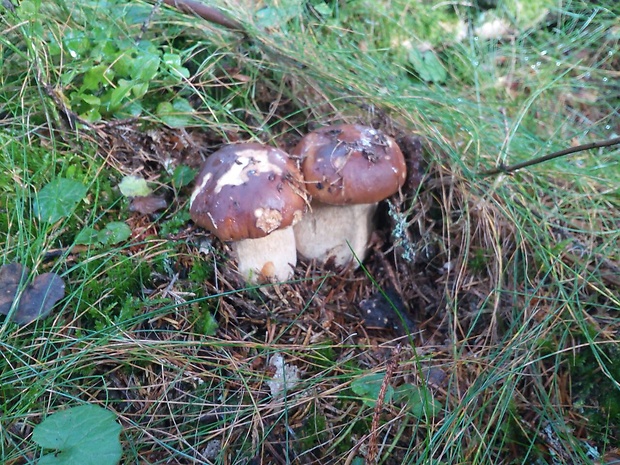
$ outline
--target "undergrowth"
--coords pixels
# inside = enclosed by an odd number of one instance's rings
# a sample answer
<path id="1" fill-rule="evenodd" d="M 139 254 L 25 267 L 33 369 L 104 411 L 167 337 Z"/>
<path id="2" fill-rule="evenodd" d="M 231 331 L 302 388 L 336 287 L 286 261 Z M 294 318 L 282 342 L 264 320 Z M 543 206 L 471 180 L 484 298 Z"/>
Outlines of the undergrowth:
<path id="1" fill-rule="evenodd" d="M 427 2 L 335 2 L 286 0 L 261 3 L 218 2 L 221 9 L 244 25 L 244 35 L 158 4 L 92 1 L 80 3 L 24 1 L 14 8 L 0 7 L 0 232 L 3 264 L 20 262 L 39 274 L 53 270 L 66 280 L 66 296 L 49 317 L 21 327 L 5 319 L 0 328 L 0 454 L 5 464 L 36 463 L 42 452 L 31 439 L 33 428 L 52 412 L 84 403 L 99 404 L 116 413 L 122 426 L 123 463 L 473 463 L 607 463 L 620 442 L 620 375 L 618 361 L 620 157 L 614 147 L 575 154 L 511 174 L 481 176 L 486 169 L 528 160 L 566 147 L 619 136 L 619 11 L 614 2 L 475 2 L 476 6 Z M 292 282 L 249 288 L 239 281 L 225 245 L 190 223 L 188 209 L 192 175 L 206 157 L 225 143 L 254 139 L 289 150 L 305 132 L 327 122 L 359 122 L 383 129 L 398 140 L 411 168 L 405 189 L 380 207 L 373 251 L 362 269 L 337 273 L 302 261 Z M 34 205 L 43 186 L 58 178 L 74 179 L 87 187 L 87 195 L 62 219 L 50 225 L 37 218 Z M 118 188 L 127 174 L 142 177 L 165 204 L 161 210 L 142 212 Z M 121 241 L 78 243 L 78 234 L 87 227 L 99 232 L 117 221 L 129 225 L 131 235 Z M 379 327 L 366 321 L 361 309 L 370 302 L 385 310 L 395 324 Z"/>

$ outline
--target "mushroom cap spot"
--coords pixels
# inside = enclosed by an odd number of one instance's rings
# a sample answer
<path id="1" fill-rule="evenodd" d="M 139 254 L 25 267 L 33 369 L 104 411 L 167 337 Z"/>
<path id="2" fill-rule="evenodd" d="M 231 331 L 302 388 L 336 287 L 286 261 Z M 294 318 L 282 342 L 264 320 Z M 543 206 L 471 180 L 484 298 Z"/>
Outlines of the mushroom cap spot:
<path id="1" fill-rule="evenodd" d="M 267 234 L 279 228 L 282 222 L 282 215 L 279 210 L 271 209 L 264 209 L 260 208 L 255 211 L 256 222 L 256 226 Z"/>
<path id="2" fill-rule="evenodd" d="M 314 199 L 324 203 L 339 205 L 343 204 L 374 203 L 384 199 L 397 192 L 406 180 L 406 164 L 403 154 L 394 140 L 379 130 L 360 125 L 341 124 L 325 127 L 312 132 L 303 137 L 291 153 L 301 158 L 301 165 L 307 189 Z"/>
<path id="3" fill-rule="evenodd" d="M 211 231 L 223 241 L 233 241 L 264 237 L 275 230 L 292 225 L 299 220 L 300 212 L 304 212 L 307 201 L 304 197 L 305 190 L 302 177 L 294 161 L 284 151 L 257 143 L 246 143 L 225 146 L 207 158 L 196 179 L 195 189 L 191 196 L 190 215 L 197 225 Z"/>
<path id="4" fill-rule="evenodd" d="M 283 169 L 277 164 L 278 159 L 272 160 L 272 153 L 268 150 L 248 148 L 236 151 L 237 158 L 235 163 L 231 164 L 228 171 L 218 178 L 214 191 L 216 195 L 226 186 L 238 186 L 248 182 L 250 176 L 254 176 L 265 173 L 266 174 L 282 175 Z"/>

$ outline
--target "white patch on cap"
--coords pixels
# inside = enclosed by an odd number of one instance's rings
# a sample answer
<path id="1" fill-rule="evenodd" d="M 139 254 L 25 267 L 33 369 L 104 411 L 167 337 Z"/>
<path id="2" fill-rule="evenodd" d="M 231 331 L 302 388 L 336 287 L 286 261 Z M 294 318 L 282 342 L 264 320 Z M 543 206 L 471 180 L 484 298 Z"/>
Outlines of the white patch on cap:
<path id="1" fill-rule="evenodd" d="M 256 219 L 256 227 L 268 234 L 275 230 L 279 228 L 282 222 L 282 216 L 281 212 L 275 209 L 269 209 L 257 208 L 254 212 Z"/>
<path id="2" fill-rule="evenodd" d="M 359 143 L 365 148 L 372 148 L 374 137 L 378 135 L 378 131 L 374 129 L 370 128 L 361 132 L 361 136 L 358 140 Z"/>
<path id="3" fill-rule="evenodd" d="M 227 172 L 218 179 L 213 193 L 217 194 L 226 186 L 237 186 L 245 184 L 249 179 L 248 172 L 252 171 L 257 174 L 268 173 L 273 173 L 280 176 L 283 172 L 282 168 L 270 161 L 269 156 L 270 150 L 261 150 L 248 149 L 238 151 L 237 159 Z"/>
<path id="4" fill-rule="evenodd" d="M 201 185 L 196 186 L 193 192 L 192 193 L 190 200 L 190 209 L 198 194 L 203 190 L 205 186 L 213 176 L 213 174 L 211 173 L 207 173 L 203 178 L 200 184 Z"/>

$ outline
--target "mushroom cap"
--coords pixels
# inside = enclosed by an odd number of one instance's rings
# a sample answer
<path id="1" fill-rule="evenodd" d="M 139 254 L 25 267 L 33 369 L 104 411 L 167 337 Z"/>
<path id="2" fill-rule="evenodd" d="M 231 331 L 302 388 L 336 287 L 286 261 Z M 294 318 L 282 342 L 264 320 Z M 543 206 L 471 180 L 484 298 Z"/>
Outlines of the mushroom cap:
<path id="1" fill-rule="evenodd" d="M 307 201 L 301 175 L 296 165 L 284 151 L 257 143 L 245 143 L 225 146 L 208 157 L 196 179 L 196 185 L 190 200 L 190 215 L 194 222 L 199 226 L 209 230 L 222 240 L 231 241 L 260 238 L 266 236 L 275 230 L 290 226 L 300 220 L 305 210 Z"/>
<path id="2" fill-rule="evenodd" d="M 341 124 L 321 128 L 305 135 L 291 153 L 301 158 L 301 165 L 306 184 L 306 189 L 314 199 L 324 203 L 338 205 L 368 203 L 378 202 L 397 192 L 406 180 L 406 164 L 403 154 L 394 140 L 379 130 L 360 125 Z"/>

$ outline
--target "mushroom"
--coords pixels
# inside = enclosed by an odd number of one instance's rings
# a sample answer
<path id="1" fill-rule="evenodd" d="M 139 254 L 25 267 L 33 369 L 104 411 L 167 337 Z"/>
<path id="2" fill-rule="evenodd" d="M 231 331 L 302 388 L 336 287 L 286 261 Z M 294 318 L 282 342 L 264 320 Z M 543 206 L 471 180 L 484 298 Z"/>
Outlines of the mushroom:
<path id="1" fill-rule="evenodd" d="M 248 283 L 256 283 L 262 279 L 284 281 L 292 277 L 297 258 L 294 234 L 291 226 L 300 220 L 306 208 L 307 201 L 301 175 L 295 163 L 281 150 L 256 143 L 244 143 L 225 146 L 211 155 L 204 163 L 196 179 L 196 185 L 190 200 L 190 214 L 195 224 L 210 231 L 223 241 L 231 241 L 231 248 L 236 259 L 239 272 Z"/>
<path id="2" fill-rule="evenodd" d="M 312 197 L 311 210 L 294 228 L 298 252 L 307 258 L 323 262 L 332 261 L 336 267 L 345 267 L 354 261 L 355 267 L 365 258 L 370 237 L 373 230 L 373 217 L 379 202 L 398 191 L 406 179 L 406 166 L 404 156 L 395 141 L 379 130 L 359 125 L 341 124 L 322 128 L 312 132 L 303 137 L 290 154 L 300 157 L 301 169 L 306 182 L 306 189 Z"/>

